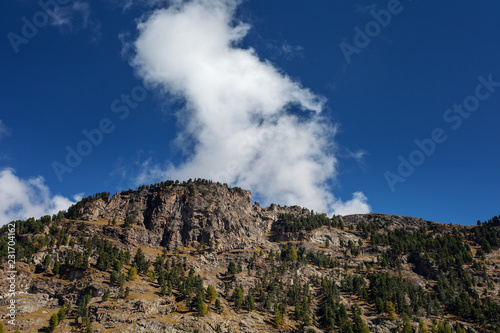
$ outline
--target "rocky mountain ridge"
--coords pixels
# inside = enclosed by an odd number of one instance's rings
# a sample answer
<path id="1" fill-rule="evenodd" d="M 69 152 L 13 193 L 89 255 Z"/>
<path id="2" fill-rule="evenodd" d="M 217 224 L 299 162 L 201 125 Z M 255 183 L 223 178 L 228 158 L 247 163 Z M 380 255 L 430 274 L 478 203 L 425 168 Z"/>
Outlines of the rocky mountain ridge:
<path id="1" fill-rule="evenodd" d="M 203 241 L 206 245 L 211 240 L 218 242 L 223 250 L 242 248 L 248 248 L 265 243 L 264 235 L 272 231 L 274 223 L 278 223 L 280 214 L 293 214 L 300 217 L 310 215 L 310 210 L 299 206 L 283 207 L 272 203 L 268 208 L 263 208 L 258 204 L 252 204 L 250 191 L 225 186 L 217 183 L 191 182 L 184 185 L 177 185 L 117 193 L 111 197 L 98 198 L 75 210 L 78 220 L 95 221 L 99 219 L 112 220 L 124 220 L 128 217 L 132 217 L 136 225 L 148 231 L 147 242 L 140 245 L 164 246 L 172 250 L 175 245 L 194 246 Z M 344 216 L 337 216 L 346 226 L 358 224 L 360 221 L 377 222 L 380 227 L 390 230 L 401 228 L 416 230 L 423 226 L 429 226 L 435 223 L 418 218 L 369 213 Z M 234 238 L 224 236 L 235 233 Z"/>

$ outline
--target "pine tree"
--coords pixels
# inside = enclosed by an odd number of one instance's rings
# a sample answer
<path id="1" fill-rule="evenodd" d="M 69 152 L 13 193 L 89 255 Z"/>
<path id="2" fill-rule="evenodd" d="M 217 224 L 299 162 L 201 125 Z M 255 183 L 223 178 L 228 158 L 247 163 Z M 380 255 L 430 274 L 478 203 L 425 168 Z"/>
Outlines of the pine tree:
<path id="1" fill-rule="evenodd" d="M 237 273 L 237 269 L 236 265 L 232 260 L 229 264 L 228 269 L 228 274 L 233 275 Z"/>
<path id="2" fill-rule="evenodd" d="M 165 282 L 164 281 L 161 285 L 161 289 L 160 294 L 163 296 L 167 295 L 168 291 L 168 290 L 167 286 Z"/>
<path id="3" fill-rule="evenodd" d="M 413 331 L 410 320 L 407 314 L 404 314 L 403 319 L 403 328 L 402 333 L 412 333 Z"/>
<path id="4" fill-rule="evenodd" d="M 356 304 L 352 306 L 352 311 L 354 316 L 353 320 L 354 324 L 354 330 L 355 332 L 364 333 L 369 333 L 370 331 L 369 329 L 361 317 L 361 311 L 358 305 L 357 306 Z"/>
<path id="5" fill-rule="evenodd" d="M 298 257 L 297 251 L 295 247 L 293 246 L 291 246 L 289 254 L 290 258 L 290 262 L 291 261 L 295 263 L 297 261 Z"/>
<path id="6" fill-rule="evenodd" d="M 218 314 L 220 314 L 224 311 L 223 310 L 221 303 L 219 299 L 216 299 L 215 304 L 215 309 Z"/>
<path id="7" fill-rule="evenodd" d="M 134 266 L 133 266 L 129 269 L 128 274 L 128 279 L 131 280 L 136 280 L 137 278 L 137 268 Z"/>
<path id="8" fill-rule="evenodd" d="M 59 319 L 57 314 L 53 314 L 50 319 L 49 322 L 49 331 L 52 332 L 53 332 L 58 325 L 59 323 Z"/>
<path id="9" fill-rule="evenodd" d="M 275 313 L 274 325 L 277 327 L 281 327 L 283 325 L 284 321 L 283 314 L 279 308 L 276 308 Z"/>
<path id="10" fill-rule="evenodd" d="M 388 315 L 388 319 L 394 320 L 396 317 L 395 312 L 395 308 L 392 302 L 390 301 L 389 300 L 386 304 L 385 311 L 386 311 Z"/>
<path id="11" fill-rule="evenodd" d="M 58 275 L 60 271 L 60 263 L 57 259 L 54 264 L 54 266 L 52 270 L 52 271 L 54 275 Z"/>
<path id="12" fill-rule="evenodd" d="M 65 318 L 67 313 L 66 309 L 64 305 L 62 305 L 57 314 L 58 316 L 59 321 L 62 322 Z"/>
<path id="13" fill-rule="evenodd" d="M 43 269 L 45 270 L 50 266 L 51 260 L 51 256 L 47 254 L 44 258 L 43 265 Z"/>
<path id="14" fill-rule="evenodd" d="M 437 332 L 442 333 L 446 332 L 445 331 L 445 329 L 442 323 L 440 321 L 437 325 Z"/>
<path id="15" fill-rule="evenodd" d="M 86 330 L 85 328 L 85 333 L 92 333 L 92 329 L 90 319 L 88 315 L 85 318 L 85 324 Z"/>
<path id="16" fill-rule="evenodd" d="M 118 285 L 121 287 L 123 287 L 124 283 L 125 285 L 126 279 L 125 274 L 121 273 L 118 279 Z"/>
<path id="17" fill-rule="evenodd" d="M 147 273 L 149 267 L 149 263 L 146 259 L 142 249 L 140 248 L 138 248 L 138 249 L 135 256 L 134 255 L 134 260 L 133 262 L 136 267 L 137 271 L 143 274 Z"/>
<path id="18" fill-rule="evenodd" d="M 169 280 L 167 285 L 168 289 L 168 295 L 172 295 L 172 291 L 173 285 L 172 287 L 172 282 Z"/>
<path id="19" fill-rule="evenodd" d="M 134 218 L 131 216 L 127 216 L 124 221 L 123 227 L 126 228 L 130 228 L 134 221 Z"/>
<path id="20" fill-rule="evenodd" d="M 422 319 L 420 319 L 419 324 L 419 328 L 418 332 L 421 333 L 428 333 L 428 329 L 426 324 L 425 323 Z"/>
<path id="21" fill-rule="evenodd" d="M 117 282 L 118 278 L 118 272 L 115 270 L 113 270 L 110 277 L 110 285 L 112 286 Z"/>
<path id="22" fill-rule="evenodd" d="M 110 289 L 108 288 L 104 293 L 102 297 L 102 301 L 104 302 L 108 300 L 110 295 Z"/>
<path id="23" fill-rule="evenodd" d="M 233 300 L 236 308 L 239 309 L 241 308 L 243 301 L 243 291 L 241 287 L 236 287 L 233 293 Z"/>
<path id="24" fill-rule="evenodd" d="M 198 315 L 200 316 L 204 316 L 208 314 L 208 308 L 205 302 L 203 301 L 199 301 L 198 303 L 197 301 Z"/>
<path id="25" fill-rule="evenodd" d="M 251 311 L 255 310 L 255 302 L 253 296 L 249 293 L 246 298 L 246 304 L 247 310 Z"/>
<path id="26" fill-rule="evenodd" d="M 217 298 L 217 294 L 216 290 L 213 285 L 209 285 L 207 289 L 208 298 L 209 302 L 213 303 L 216 299 Z"/>
<path id="27" fill-rule="evenodd" d="M 437 333 L 437 329 L 435 321 L 432 322 L 431 331 L 433 333 Z"/>

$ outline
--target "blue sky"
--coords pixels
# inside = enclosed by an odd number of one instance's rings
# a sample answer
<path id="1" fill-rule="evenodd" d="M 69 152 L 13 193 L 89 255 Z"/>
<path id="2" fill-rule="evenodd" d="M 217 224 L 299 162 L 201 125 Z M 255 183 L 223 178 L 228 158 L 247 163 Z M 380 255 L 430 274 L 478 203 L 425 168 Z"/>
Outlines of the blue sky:
<path id="1" fill-rule="evenodd" d="M 212 178 L 253 190 L 253 198 L 263 203 L 297 204 L 330 213 L 377 212 L 419 217 L 444 223 L 472 224 L 499 214 L 499 186 L 500 60 L 500 4 L 494 1 L 324 1 L 256 1 L 112 1 L 11 1 L 0 4 L 1 53 L 0 134 L 0 222 L 40 215 L 67 208 L 77 197 L 103 191 L 115 192 L 167 179 Z M 68 150 L 83 153 L 68 158 Z"/>

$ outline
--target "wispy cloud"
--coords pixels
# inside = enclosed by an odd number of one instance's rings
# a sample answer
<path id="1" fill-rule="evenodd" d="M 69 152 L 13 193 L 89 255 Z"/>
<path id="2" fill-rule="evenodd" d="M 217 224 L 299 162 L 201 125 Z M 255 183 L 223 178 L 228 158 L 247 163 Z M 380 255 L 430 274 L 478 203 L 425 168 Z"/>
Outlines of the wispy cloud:
<path id="1" fill-rule="evenodd" d="M 49 189 L 45 184 L 44 178 L 40 176 L 34 178 L 24 179 L 17 177 L 14 170 L 10 168 L 0 170 L 0 225 L 3 225 L 13 220 L 24 219 L 31 217 L 40 217 L 44 215 L 50 215 L 66 209 L 75 202 L 67 198 L 59 195 L 52 195 Z M 76 196 L 74 200 L 80 200 Z"/>
<path id="2" fill-rule="evenodd" d="M 290 60 L 297 56 L 303 56 L 303 47 L 301 46 L 296 46 L 290 45 L 285 42 L 284 41 L 281 47 L 281 54 L 282 54 L 289 60 Z"/>
<path id="3" fill-rule="evenodd" d="M 303 53 L 304 49 L 302 46 L 292 45 L 289 44 L 285 41 L 279 42 L 272 40 L 266 40 L 266 47 L 274 52 L 273 58 L 281 57 L 287 60 L 291 60 L 297 57 L 303 57 Z"/>
<path id="4" fill-rule="evenodd" d="M 187 2 L 177 2 L 166 9 L 157 10 L 138 26 L 140 34 L 135 43 L 135 55 L 131 63 L 146 82 L 160 84 L 165 93 L 185 99 L 185 107 L 177 113 L 181 130 L 175 142 L 180 147 L 192 147 L 184 163 L 160 165 L 149 160 L 143 166 L 143 171 L 138 178 L 139 183 L 163 179 L 209 178 L 251 189 L 263 203 L 277 202 L 290 205 L 295 204 L 330 213 L 362 213 L 370 210 L 365 196 L 359 192 L 353 194 L 352 200 L 345 202 L 334 196 L 327 184 L 337 181 L 337 162 L 334 138 L 337 127 L 321 115 L 325 100 L 278 70 L 270 62 L 260 60 L 254 49 L 242 49 L 239 44 L 251 27 L 247 24 L 237 21 L 234 14 L 240 0 L 195 0 Z"/>
<path id="5" fill-rule="evenodd" d="M 10 136 L 11 134 L 11 129 L 6 126 L 2 121 L 1 119 L 0 121 L 0 139 L 2 139 L 4 137 Z"/>
<path id="6" fill-rule="evenodd" d="M 348 150 L 349 157 L 353 158 L 354 159 L 359 163 L 362 163 L 364 160 L 364 158 L 367 154 L 367 152 L 363 150 L 353 151 Z"/>
<path id="7" fill-rule="evenodd" d="M 54 10 L 47 12 L 50 16 L 50 25 L 57 27 L 63 32 L 73 32 L 74 30 L 87 29 L 91 31 L 96 39 L 100 34 L 100 24 L 96 19 L 92 17 L 91 10 L 89 3 L 78 1 L 66 6 L 57 6 Z"/>

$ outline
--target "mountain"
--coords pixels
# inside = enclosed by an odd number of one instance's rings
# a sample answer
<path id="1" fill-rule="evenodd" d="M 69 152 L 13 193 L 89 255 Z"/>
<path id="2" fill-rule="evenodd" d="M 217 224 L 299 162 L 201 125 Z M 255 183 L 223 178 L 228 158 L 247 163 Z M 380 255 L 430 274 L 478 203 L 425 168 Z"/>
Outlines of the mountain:
<path id="1" fill-rule="evenodd" d="M 500 224 L 498 216 L 473 226 L 447 225 L 418 218 L 373 213 L 369 214 L 330 217 L 298 206 L 288 207 L 273 204 L 266 208 L 252 202 L 251 193 L 240 188 L 198 179 L 182 183 L 169 181 L 111 195 L 105 192 L 90 196 L 57 215 L 12 222 L 0 229 L 0 265 L 5 277 L 0 280 L 0 317 L 6 332 L 121 332 L 424 332 L 500 332 Z M 15 313 L 14 325 L 8 324 Z M 12 265 L 15 257 L 15 274 Z"/>

